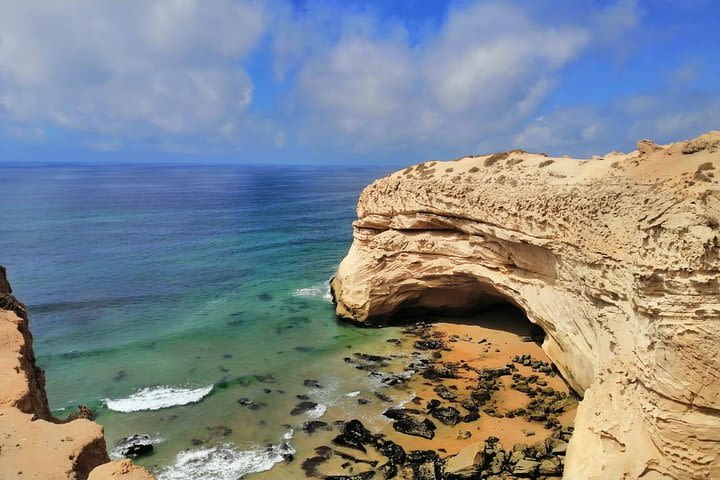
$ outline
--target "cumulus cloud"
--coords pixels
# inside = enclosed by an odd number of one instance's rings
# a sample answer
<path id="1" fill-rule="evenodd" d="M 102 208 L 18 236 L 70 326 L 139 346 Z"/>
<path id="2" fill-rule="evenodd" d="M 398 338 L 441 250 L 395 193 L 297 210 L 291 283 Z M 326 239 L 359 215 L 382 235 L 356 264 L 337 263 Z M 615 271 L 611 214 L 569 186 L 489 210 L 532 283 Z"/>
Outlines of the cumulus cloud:
<path id="1" fill-rule="evenodd" d="M 577 57 L 590 41 L 590 33 L 579 25 L 551 24 L 530 14 L 519 7 L 504 3 L 461 4 L 450 9 L 439 28 L 416 43 L 410 42 L 410 36 L 402 23 L 378 22 L 366 17 L 356 22 L 344 22 L 350 26 L 338 33 L 336 42 L 328 42 L 323 50 L 314 52 L 301 68 L 297 94 L 302 109 L 310 114 L 310 122 L 303 122 L 302 129 L 311 141 L 317 141 L 319 132 L 337 132 L 336 141 L 360 149 L 371 145 L 389 147 L 410 143 L 455 145 L 468 148 L 482 141 L 484 135 L 494 135 L 533 113 L 555 85 L 558 72 Z"/>
<path id="2" fill-rule="evenodd" d="M 253 98 L 253 83 L 240 63 L 255 46 L 267 28 L 267 14 L 263 4 L 254 1 L 146 0 L 77 0 L 61 1 L 25 0 L 21 2 L 2 0 L 0 6 L 0 107 L 4 124 L 37 125 L 110 135 L 131 136 L 159 133 L 201 135 L 218 135 L 232 125 L 238 113 L 247 108 Z"/>
<path id="3" fill-rule="evenodd" d="M 588 156 L 607 153 L 608 146 L 626 151 L 634 150 L 638 139 L 648 138 L 662 144 L 682 139 L 692 138 L 720 124 L 720 97 L 717 92 L 687 92 L 668 87 L 647 94 L 624 96 L 602 106 L 577 106 L 558 108 L 537 120 L 526 124 L 509 142 L 513 145 L 535 151 L 545 151 L 556 154 L 568 153 L 579 156 Z"/>
<path id="4" fill-rule="evenodd" d="M 371 155 L 397 152 L 444 156 L 519 146 L 543 150 L 585 151 L 638 135 L 679 135 L 716 120 L 717 102 L 690 96 L 668 102 L 677 92 L 634 93 L 606 106 L 562 106 L 546 111 L 548 99 L 562 87 L 564 74 L 575 62 L 600 51 L 619 52 L 620 61 L 632 53 L 626 38 L 642 24 L 643 14 L 637 0 L 504 2 L 463 0 L 452 2 L 426 23 L 385 13 L 371 4 L 336 2 L 273 0 L 0 0 L 0 133 L 27 142 L 43 142 L 46 130 L 82 133 L 89 149 L 111 152 L 135 143 L 178 152 L 235 152 L 262 146 L 280 151 L 348 151 Z M 698 74 L 690 64 L 667 75 L 689 87 Z"/>

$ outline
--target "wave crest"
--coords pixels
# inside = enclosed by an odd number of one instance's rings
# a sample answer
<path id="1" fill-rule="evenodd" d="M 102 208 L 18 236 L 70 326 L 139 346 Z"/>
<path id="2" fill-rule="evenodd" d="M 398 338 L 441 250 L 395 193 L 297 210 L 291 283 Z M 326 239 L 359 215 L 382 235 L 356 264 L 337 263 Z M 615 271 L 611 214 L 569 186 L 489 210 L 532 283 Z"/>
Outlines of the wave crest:
<path id="1" fill-rule="evenodd" d="M 156 410 L 195 403 L 199 402 L 209 394 L 212 390 L 214 386 L 210 386 L 194 389 L 182 388 L 167 386 L 148 387 L 140 390 L 126 398 L 116 399 L 105 399 L 106 406 L 111 410 L 126 413 L 138 411 Z"/>

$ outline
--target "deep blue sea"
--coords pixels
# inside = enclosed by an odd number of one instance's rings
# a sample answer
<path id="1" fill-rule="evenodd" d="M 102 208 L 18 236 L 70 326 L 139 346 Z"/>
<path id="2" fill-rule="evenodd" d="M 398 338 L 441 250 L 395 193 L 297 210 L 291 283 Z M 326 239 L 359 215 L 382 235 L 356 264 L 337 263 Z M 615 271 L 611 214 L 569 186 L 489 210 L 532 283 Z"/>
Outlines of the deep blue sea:
<path id="1" fill-rule="evenodd" d="M 385 340 L 386 330 L 359 329 L 336 321 L 326 285 L 351 243 L 356 201 L 363 187 L 393 168 L 118 166 L 0 167 L 4 198 L 0 214 L 0 264 L 5 265 L 16 296 L 28 306 L 38 363 L 47 371 L 47 389 L 52 409 L 61 418 L 81 403 L 96 410 L 111 448 L 123 436 L 145 432 L 157 439 L 155 454 L 141 462 L 167 479 L 204 478 L 236 478 L 250 472 L 270 469 L 292 447 L 289 440 L 298 419 L 288 416 L 299 395 L 307 391 L 306 378 L 323 383 L 320 405 L 307 415 L 319 417 L 327 405 L 340 405 L 348 392 L 362 389 L 362 379 L 347 375 L 339 360 L 347 349 Z"/>

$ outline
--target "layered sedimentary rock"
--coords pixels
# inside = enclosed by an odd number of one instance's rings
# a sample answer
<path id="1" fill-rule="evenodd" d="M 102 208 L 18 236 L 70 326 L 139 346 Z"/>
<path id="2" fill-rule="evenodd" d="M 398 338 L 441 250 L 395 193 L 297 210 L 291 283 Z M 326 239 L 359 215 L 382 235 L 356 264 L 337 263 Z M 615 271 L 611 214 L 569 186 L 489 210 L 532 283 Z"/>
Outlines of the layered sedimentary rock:
<path id="1" fill-rule="evenodd" d="M 64 423 L 51 416 L 45 389 L 44 371 L 36 366 L 28 320 L 24 306 L 13 297 L 6 277 L 4 268 L 0 267 L 0 433 L 0 480 L 20 479 L 57 480 L 86 480 L 94 468 L 109 461 L 102 426 L 88 420 L 80 419 Z M 153 478 L 145 470 L 139 469 L 128 470 L 135 476 L 118 476 L 123 470 L 119 464 L 117 468 L 108 468 L 93 474 L 92 479 L 127 478 L 148 480 Z M 112 476 L 104 472 L 115 472 Z"/>
<path id="2" fill-rule="evenodd" d="M 612 153 L 586 160 L 555 158 L 519 151 L 419 164 L 376 181 L 363 191 L 358 204 L 353 243 L 332 284 L 338 316 L 363 323 L 381 325 L 399 313 L 428 308 L 465 309 L 496 302 L 514 303 L 547 332 L 543 347 L 574 389 L 584 397 L 578 410 L 575 432 L 566 455 L 565 479 L 695 479 L 720 478 L 720 243 L 720 132 L 711 132 L 693 140 L 660 146 L 648 141 L 639 141 L 638 150 L 628 154 Z"/>

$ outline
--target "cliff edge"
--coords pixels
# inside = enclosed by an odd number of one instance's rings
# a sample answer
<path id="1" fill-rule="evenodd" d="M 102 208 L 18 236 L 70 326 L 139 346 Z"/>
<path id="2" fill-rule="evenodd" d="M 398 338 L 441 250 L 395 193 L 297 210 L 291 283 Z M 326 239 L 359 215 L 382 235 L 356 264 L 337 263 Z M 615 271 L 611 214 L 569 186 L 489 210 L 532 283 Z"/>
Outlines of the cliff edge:
<path id="1" fill-rule="evenodd" d="M 149 480 L 153 478 L 145 470 L 118 462 L 110 462 L 110 466 L 117 467 L 93 471 L 97 467 L 109 462 L 102 426 L 85 419 L 79 419 L 64 423 L 54 418 L 51 414 L 45 390 L 44 371 L 36 366 L 25 306 L 14 298 L 4 268 L 0 266 L 0 386 L 0 467 L 0 480 L 21 479 L 54 480 L 85 480 L 92 474 L 91 478 L 95 480 L 110 479 Z"/>
<path id="2" fill-rule="evenodd" d="M 543 347 L 582 399 L 576 419 L 575 430 L 567 453 L 564 479 L 695 479 L 720 478 L 720 264 L 720 132 L 714 131 L 692 140 L 661 146 L 647 140 L 638 142 L 638 151 L 580 160 L 516 151 L 419 164 L 375 181 L 362 192 L 357 209 L 353 243 L 331 284 L 339 317 L 367 324 L 386 323 L 394 314 L 419 308 L 464 309 L 499 302 L 514 303 L 547 332 Z"/>

